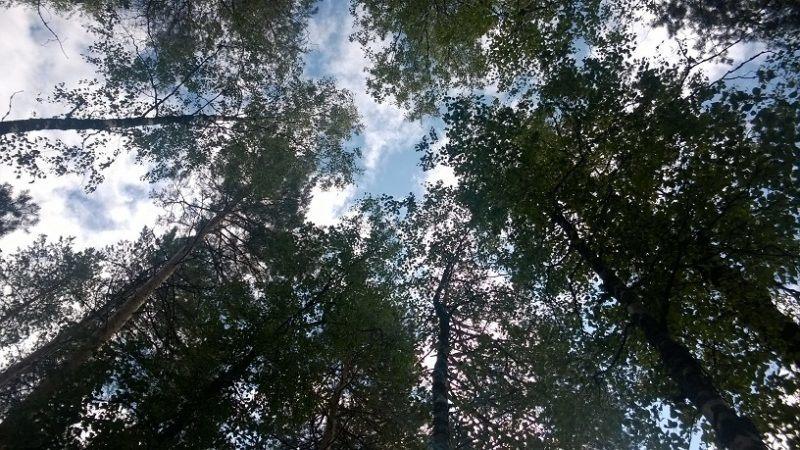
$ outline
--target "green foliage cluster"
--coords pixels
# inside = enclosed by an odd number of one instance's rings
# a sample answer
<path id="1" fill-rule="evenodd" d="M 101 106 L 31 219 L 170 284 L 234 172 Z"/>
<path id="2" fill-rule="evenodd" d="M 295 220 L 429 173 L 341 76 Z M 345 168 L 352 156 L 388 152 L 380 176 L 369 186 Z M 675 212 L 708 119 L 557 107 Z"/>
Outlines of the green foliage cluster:
<path id="1" fill-rule="evenodd" d="M 352 95 L 331 79 L 309 80 L 304 76 L 305 30 L 315 2 L 230 0 L 22 1 L 0 2 L 46 8 L 81 19 L 98 38 L 86 55 L 100 76 L 74 86 L 56 85 L 48 101 L 65 107 L 63 115 L 0 122 L 0 162 L 34 176 L 85 173 L 90 191 L 124 147 L 150 169 L 145 181 L 166 181 L 152 194 L 164 211 L 165 234 L 146 228 L 137 239 L 100 249 L 76 249 L 72 240 L 39 237 L 29 246 L 0 256 L 0 448 L 399 448 L 466 449 L 684 448 L 697 439 L 703 448 L 758 449 L 800 446 L 800 384 L 800 121 L 797 5 L 779 1 L 467 1 L 362 0 L 349 3 L 356 25 L 352 38 L 368 55 L 368 90 L 377 100 L 398 102 L 414 116 L 440 112 L 445 133 L 432 132 L 417 146 L 424 169 L 446 166 L 456 174 L 456 185 L 429 184 L 421 197 L 365 197 L 334 226 L 315 226 L 304 219 L 314 187 L 341 188 L 356 182 L 359 152 L 350 142 L 361 129 Z M 0 183 L 0 236 L 35 225 L 38 209 L 30 195 Z M 682 52 L 674 62 L 636 57 L 635 30 L 665 24 Z M 767 48 L 738 67 L 728 59 L 731 47 L 744 43 Z M 699 67 L 712 61 L 735 65 L 720 77 L 709 79 Z M 706 30 L 689 49 L 682 34 Z"/>
<path id="2" fill-rule="evenodd" d="M 14 196 L 13 188 L 9 183 L 0 184 L 0 238 L 20 228 L 24 229 L 38 223 L 38 206 L 34 203 L 32 198 L 26 190 Z"/>

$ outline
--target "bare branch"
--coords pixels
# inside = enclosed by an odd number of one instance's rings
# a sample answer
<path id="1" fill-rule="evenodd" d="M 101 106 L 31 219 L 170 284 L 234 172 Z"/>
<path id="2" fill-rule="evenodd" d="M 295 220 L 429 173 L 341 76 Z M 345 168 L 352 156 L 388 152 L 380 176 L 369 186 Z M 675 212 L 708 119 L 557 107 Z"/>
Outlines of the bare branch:
<path id="1" fill-rule="evenodd" d="M 66 59 L 69 59 L 64 49 L 62 42 L 59 37 L 49 25 L 42 15 L 41 5 L 41 1 L 37 1 L 36 7 L 38 15 L 41 21 L 44 26 L 52 35 L 57 43 L 58 43 L 62 53 Z"/>
<path id="2" fill-rule="evenodd" d="M 12 108 L 12 104 L 14 96 L 25 91 L 21 90 L 20 90 L 12 93 L 9 99 L 8 108 L 7 112 L 6 112 L 0 120 L 0 122 L 5 121 L 5 120 L 10 114 Z"/>

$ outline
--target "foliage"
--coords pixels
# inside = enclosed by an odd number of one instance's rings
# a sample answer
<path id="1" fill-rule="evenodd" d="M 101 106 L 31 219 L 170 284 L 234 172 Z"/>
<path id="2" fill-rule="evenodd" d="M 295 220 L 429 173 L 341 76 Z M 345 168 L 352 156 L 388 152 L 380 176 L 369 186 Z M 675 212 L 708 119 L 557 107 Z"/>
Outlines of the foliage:
<path id="1" fill-rule="evenodd" d="M 519 261 L 518 276 L 555 283 L 580 282 L 578 291 L 590 290 L 595 280 L 585 264 L 566 253 L 569 246 L 551 218 L 551 210 L 568 213 L 616 271 L 649 299 L 648 308 L 669 325 L 746 411 L 751 408 L 763 429 L 796 439 L 789 427 L 797 413 L 790 400 L 778 405 L 773 395 L 758 396 L 763 392 L 796 393 L 796 376 L 785 373 L 797 359 L 772 332 L 783 297 L 769 294 L 797 282 L 797 104 L 793 99 L 761 97 L 757 89 L 750 93 L 708 85 L 700 77 L 688 81 L 692 95 L 684 97 L 682 72 L 671 68 L 655 68 L 612 56 L 565 67 L 541 88 L 539 101 L 508 107 L 474 98 L 453 98 L 446 116 L 448 141 L 441 151 L 428 150 L 426 163 L 452 165 L 460 182 L 461 198 L 481 225 L 510 236 Z M 607 335 L 622 325 L 617 306 L 607 302 L 586 304 L 590 329 L 598 336 Z M 723 283 L 714 284 L 706 274 L 711 269 L 730 274 L 728 282 L 762 292 L 767 300 L 761 303 Z M 657 380 L 661 369 L 656 365 L 646 370 L 649 357 L 636 356 L 637 377 L 622 380 L 642 386 L 639 376 Z M 642 391 L 638 396 L 659 403 L 664 387 L 651 394 Z M 775 374 L 775 364 L 786 368 Z"/>
<path id="2" fill-rule="evenodd" d="M 786 449 L 800 445 L 797 426 L 800 365 L 800 131 L 796 7 L 791 2 L 594 1 L 351 1 L 356 27 L 352 39 L 364 48 L 370 62 L 367 90 L 378 100 L 396 100 L 413 114 L 443 113 L 444 137 L 433 131 L 418 145 L 424 170 L 447 166 L 456 174 L 456 185 L 428 184 L 422 195 L 400 198 L 367 196 L 331 227 L 315 226 L 304 219 L 314 188 L 346 188 L 357 180 L 359 151 L 351 143 L 361 128 L 352 95 L 330 79 L 308 80 L 303 73 L 306 22 L 314 11 L 314 1 L 18 1 L 39 11 L 43 6 L 84 21 L 97 38 L 85 57 L 98 69 L 98 79 L 55 87 L 47 101 L 65 106 L 63 115 L 0 122 L 1 162 L 36 176 L 84 173 L 92 190 L 123 147 L 148 168 L 147 181 L 165 181 L 154 194 L 166 233 L 144 229 L 138 239 L 99 249 L 77 249 L 71 239 L 37 238 L 30 246 L 0 255 L 0 358 L 2 362 L 0 447 L 61 448 L 680 448 L 700 434 L 706 447 L 732 441 L 714 417 L 730 403 L 738 425 L 752 422 L 769 445 Z M 38 209 L 28 192 L 13 195 L 10 184 L 0 184 L 0 236 L 35 225 Z M 637 58 L 633 30 L 665 24 L 682 51 L 677 63 Z M 743 62 L 756 66 L 749 76 L 732 70 L 710 80 L 697 68 L 708 62 L 724 62 L 737 42 L 768 46 Z M 704 30 L 691 54 L 681 33 Z M 684 358 L 670 358 L 665 348 L 683 350 Z M 641 6 L 656 16 L 642 20 Z M 698 385 L 706 403 L 695 402 Z"/>
<path id="3" fill-rule="evenodd" d="M 580 50 L 581 43 L 601 45 L 606 41 L 618 39 L 619 29 L 612 24 L 622 13 L 610 4 L 593 0 L 536 2 L 496 1 L 353 1 L 352 8 L 357 17 L 358 28 L 353 37 L 365 48 L 371 63 L 368 88 L 378 100 L 391 99 L 411 108 L 412 114 L 436 113 L 441 97 L 454 88 L 477 88 L 495 84 L 504 92 L 528 89 L 537 83 L 538 74 L 549 72 L 550 66 Z M 385 41 L 387 45 L 374 50 L 371 44 L 377 41 Z"/>
<path id="4" fill-rule="evenodd" d="M 38 213 L 39 207 L 34 203 L 32 198 L 26 190 L 14 196 L 12 185 L 4 183 L 0 185 L 0 238 L 20 228 L 24 230 L 34 225 L 38 222 Z"/>
<path id="5" fill-rule="evenodd" d="M 294 117 L 286 108 L 286 98 L 298 101 L 294 108 L 316 104 L 310 89 L 300 78 L 305 24 L 311 8 L 307 1 L 249 2 L 223 2 L 143 1 L 139 2 L 53 2 L 54 7 L 86 19 L 87 28 L 98 38 L 87 51 L 86 60 L 96 67 L 99 78 L 81 81 L 76 87 L 58 84 L 47 101 L 65 107 L 64 116 L 50 118 L 67 130 L 76 130 L 78 136 L 45 136 L 22 132 L 3 134 L 0 141 L 7 149 L 0 158 L 3 163 L 13 165 L 18 172 L 43 178 L 48 172 L 88 174 L 88 188 L 92 190 L 102 179 L 102 171 L 114 161 L 122 148 L 134 150 L 137 158 L 154 166 L 149 176 L 155 180 L 201 166 L 225 141 L 232 123 L 246 121 L 248 126 L 269 128 Z M 83 120 L 119 119 L 116 125 L 91 126 L 88 130 L 79 122 Z M 22 129 L 36 118 L 18 121 Z M 141 119 L 156 120 L 151 125 L 135 122 Z M 41 8 L 43 2 L 36 1 L 32 7 Z"/>

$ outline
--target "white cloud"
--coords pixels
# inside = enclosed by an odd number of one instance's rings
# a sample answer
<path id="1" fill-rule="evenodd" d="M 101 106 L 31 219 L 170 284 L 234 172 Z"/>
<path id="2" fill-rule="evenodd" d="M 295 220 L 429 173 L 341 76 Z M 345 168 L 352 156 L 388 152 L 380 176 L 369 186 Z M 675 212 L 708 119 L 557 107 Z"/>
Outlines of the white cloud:
<path id="1" fill-rule="evenodd" d="M 10 167 L 0 167 L 0 182 L 8 182 L 15 186 L 15 190 L 27 189 L 40 207 L 40 222 L 27 233 L 18 231 L 2 239 L 0 246 L 7 251 L 28 244 L 39 234 L 45 234 L 54 240 L 61 236 L 75 236 L 77 247 L 102 246 L 123 239 L 134 239 L 144 225 L 154 225 L 158 211 L 146 194 L 150 187 L 140 179 L 146 169 L 135 164 L 132 157 L 123 153 L 112 166 L 104 172 L 105 180 L 94 193 L 87 194 L 83 191 L 86 181 L 82 176 L 73 175 L 33 180 L 25 176 L 18 178 Z M 34 116 L 46 117 L 65 113 L 62 106 L 35 102 L 38 95 L 46 96 L 57 82 L 65 82 L 68 86 L 81 79 L 95 77 L 95 70 L 81 56 L 93 38 L 79 24 L 83 21 L 55 16 L 43 9 L 43 17 L 61 40 L 63 51 L 34 11 L 17 6 L 1 10 L 0 24 L 4 37 L 0 42 L 0 61 L 10 62 L 0 74 L 0 116 L 5 113 L 9 99 L 15 91 L 24 91 L 14 96 L 12 107 L 6 120 L 22 119 Z M 58 132 L 57 136 L 67 141 L 74 141 L 77 137 L 76 133 Z"/>
<path id="2" fill-rule="evenodd" d="M 438 165 L 425 173 L 424 182 L 428 184 L 433 184 L 438 182 L 442 182 L 446 186 L 450 187 L 458 185 L 458 180 L 452 168 L 448 166 Z"/>
<path id="3" fill-rule="evenodd" d="M 327 226 L 337 224 L 342 216 L 350 206 L 355 194 L 355 187 L 351 185 L 343 189 L 324 190 L 316 186 L 312 192 L 312 199 L 309 206 L 306 218 L 313 223 L 320 226 Z"/>
<path id="4" fill-rule="evenodd" d="M 64 52 L 44 26 L 34 11 L 18 6 L 2 10 L 0 17 L 0 27 L 3 31 L 4 38 L 0 41 L 0 61 L 5 61 L 4 70 L 0 72 L 0 97 L 4 114 L 10 97 L 14 91 L 22 91 L 14 97 L 13 106 L 7 120 L 26 118 L 35 110 L 41 117 L 65 112 L 52 105 L 38 104 L 35 100 L 38 94 L 42 93 L 46 94 L 57 82 L 71 83 L 94 74 L 93 68 L 85 62 L 81 55 L 93 38 L 84 31 L 76 20 L 69 20 L 42 12 L 48 24 L 60 38 Z"/>
<path id="5" fill-rule="evenodd" d="M 321 6 L 319 13 L 313 17 L 309 25 L 309 36 L 312 47 L 316 52 L 309 57 L 313 60 L 312 68 L 321 72 L 311 74 L 315 76 L 333 76 L 340 87 L 347 89 L 354 94 L 354 100 L 363 120 L 364 158 L 365 176 L 369 181 L 373 178 L 386 155 L 394 151 L 412 151 L 413 146 L 425 132 L 419 121 L 410 121 L 406 119 L 407 111 L 393 103 L 378 103 L 367 91 L 367 73 L 368 59 L 359 43 L 350 41 L 349 36 L 353 29 L 353 19 L 348 10 L 347 2 L 326 2 Z"/>

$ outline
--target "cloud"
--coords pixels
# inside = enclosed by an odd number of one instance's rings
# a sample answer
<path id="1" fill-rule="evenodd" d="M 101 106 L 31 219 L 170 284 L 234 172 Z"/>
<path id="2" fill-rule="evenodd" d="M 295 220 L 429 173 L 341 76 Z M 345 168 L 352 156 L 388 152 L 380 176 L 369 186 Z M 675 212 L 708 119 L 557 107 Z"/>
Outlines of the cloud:
<path id="1" fill-rule="evenodd" d="M 67 213 L 70 218 L 77 220 L 81 228 L 93 231 L 104 231 L 116 228 L 116 222 L 109 215 L 104 202 L 100 201 L 98 196 L 88 196 L 82 189 L 74 188 L 70 188 L 67 192 L 65 196 L 68 203 Z"/>
<path id="2" fill-rule="evenodd" d="M 0 180 L 12 183 L 16 191 L 29 190 L 34 200 L 40 207 L 40 222 L 27 233 L 20 230 L 0 240 L 2 248 L 8 250 L 27 245 L 39 234 L 44 234 L 53 239 L 63 236 L 74 236 L 77 248 L 107 245 L 122 239 L 134 239 L 143 226 L 154 226 L 158 211 L 147 195 L 149 188 L 141 179 L 146 169 L 136 164 L 133 157 L 124 153 L 104 172 L 105 180 L 96 191 L 88 194 L 82 191 L 87 180 L 78 175 L 50 176 L 44 179 L 32 179 L 26 176 L 18 177 L 10 167 L 0 167 Z M 7 120 L 22 119 L 35 116 L 46 117 L 65 113 L 63 106 L 36 102 L 38 95 L 46 96 L 56 83 L 63 82 L 70 86 L 80 79 L 93 78 L 96 74 L 93 66 L 89 65 L 81 56 L 93 39 L 81 26 L 82 21 L 52 15 L 45 9 L 42 13 L 48 24 L 60 38 L 64 52 L 34 11 L 17 5 L 3 10 L 0 16 L 0 25 L 5 37 L 0 43 L 0 61 L 12 62 L 0 74 L 0 117 L 8 107 L 8 100 L 14 92 L 22 91 L 14 96 Z M 49 132 L 48 136 L 57 136 L 67 142 L 75 142 L 79 136 L 75 133 L 63 132 Z"/>
<path id="3" fill-rule="evenodd" d="M 450 187 L 458 185 L 458 180 L 452 168 L 447 166 L 439 165 L 425 173 L 424 183 L 429 184 L 433 184 L 438 182 L 442 182 L 446 186 Z"/>
<path id="4" fill-rule="evenodd" d="M 359 43 L 350 41 L 349 36 L 353 29 L 353 19 L 346 1 L 335 1 L 329 0 L 321 3 L 317 12 L 309 24 L 309 38 L 312 44 L 312 52 L 308 55 L 306 72 L 309 76 L 316 77 L 330 76 L 335 78 L 338 85 L 352 92 L 364 125 L 363 139 L 364 167 L 366 180 L 371 180 L 387 154 L 399 151 L 412 150 L 413 146 L 425 132 L 420 121 L 410 121 L 406 119 L 407 111 L 399 106 L 389 103 L 378 103 L 367 91 L 367 72 L 368 60 Z"/>
<path id="5" fill-rule="evenodd" d="M 355 186 L 349 186 L 343 189 L 323 190 L 316 186 L 312 193 L 312 198 L 305 218 L 313 223 L 320 226 L 328 226 L 337 224 L 342 216 L 348 209 L 355 195 Z"/>

